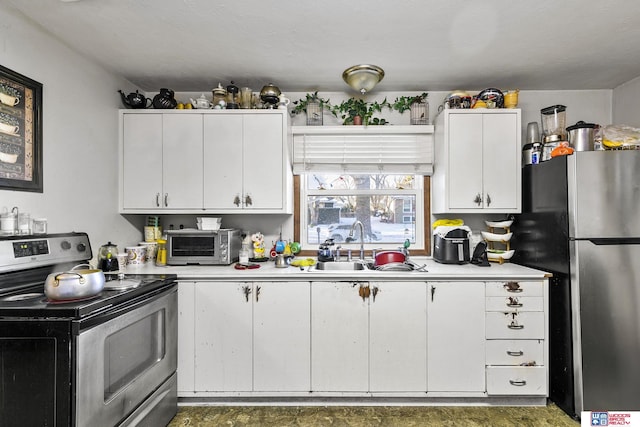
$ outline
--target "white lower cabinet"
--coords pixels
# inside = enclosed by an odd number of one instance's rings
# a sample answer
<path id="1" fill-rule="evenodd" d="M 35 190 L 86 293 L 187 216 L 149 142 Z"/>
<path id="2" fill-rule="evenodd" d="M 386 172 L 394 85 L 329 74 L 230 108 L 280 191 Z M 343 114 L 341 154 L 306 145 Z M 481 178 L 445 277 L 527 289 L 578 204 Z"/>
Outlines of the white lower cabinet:
<path id="1" fill-rule="evenodd" d="M 311 387 L 312 391 L 367 391 L 369 366 L 368 353 L 368 302 L 359 296 L 360 284 L 349 282 L 312 282 L 311 287 Z"/>
<path id="2" fill-rule="evenodd" d="M 195 392 L 309 391 L 309 328 L 309 282 L 196 282 L 195 290 Z"/>
<path id="3" fill-rule="evenodd" d="M 304 282 L 179 281 L 178 395 L 182 397 L 251 396 L 383 396 L 468 397 L 475 398 L 508 396 L 529 397 L 537 401 L 548 395 L 547 281 L 326 281 Z"/>
<path id="4" fill-rule="evenodd" d="M 178 285 L 178 349 L 177 372 L 177 390 L 179 395 L 186 393 L 192 393 L 195 389 L 195 384 L 194 363 L 195 359 L 194 352 L 194 346 L 195 340 L 194 336 L 196 323 L 195 322 L 195 282 L 180 281 Z"/>
<path id="5" fill-rule="evenodd" d="M 485 291 L 484 282 L 428 282 L 429 291 L 427 312 L 428 336 L 428 393 L 449 392 L 485 392 L 485 318 Z"/>
<path id="6" fill-rule="evenodd" d="M 369 324 L 370 392 L 425 392 L 427 383 L 427 308 L 426 304 L 427 288 L 425 282 L 371 282 L 371 293 L 369 301 Z"/>
<path id="7" fill-rule="evenodd" d="M 424 282 L 313 282 L 311 286 L 312 299 L 311 318 L 312 351 L 311 356 L 311 390 L 317 392 L 426 392 L 426 286 Z"/>

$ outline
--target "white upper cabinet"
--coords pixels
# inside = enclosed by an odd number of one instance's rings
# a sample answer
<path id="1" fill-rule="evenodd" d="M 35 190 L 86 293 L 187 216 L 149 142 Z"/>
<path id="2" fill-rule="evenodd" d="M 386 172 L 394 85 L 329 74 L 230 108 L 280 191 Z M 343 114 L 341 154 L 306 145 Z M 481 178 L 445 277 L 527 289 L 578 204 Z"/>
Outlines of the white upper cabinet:
<path id="1" fill-rule="evenodd" d="M 288 152 L 287 111 L 275 110 L 254 111 L 232 110 L 169 110 L 161 112 L 150 110 L 120 110 L 121 137 L 120 144 L 120 213 L 291 213 L 293 195 L 291 166 Z"/>
<path id="2" fill-rule="evenodd" d="M 289 196 L 292 191 L 289 187 L 290 166 L 287 161 L 286 132 L 286 118 L 281 114 L 246 113 L 241 115 L 206 115 L 204 125 L 204 208 L 209 210 L 239 212 L 246 211 L 253 213 L 285 212 L 290 209 Z"/>
<path id="3" fill-rule="evenodd" d="M 448 109 L 443 111 L 437 119 L 436 130 L 436 160 L 432 182 L 432 213 L 521 213 L 521 113 L 519 109 L 476 110 Z"/>

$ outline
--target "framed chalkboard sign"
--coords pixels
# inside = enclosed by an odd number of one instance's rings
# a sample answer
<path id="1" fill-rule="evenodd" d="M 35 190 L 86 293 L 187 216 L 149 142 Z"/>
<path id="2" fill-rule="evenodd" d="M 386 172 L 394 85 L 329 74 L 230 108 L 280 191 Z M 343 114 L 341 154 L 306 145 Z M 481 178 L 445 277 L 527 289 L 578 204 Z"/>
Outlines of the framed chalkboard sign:
<path id="1" fill-rule="evenodd" d="M 0 65 L 0 189 L 8 189 L 20 191 L 43 192 L 42 149 L 42 84 L 15 72 Z"/>

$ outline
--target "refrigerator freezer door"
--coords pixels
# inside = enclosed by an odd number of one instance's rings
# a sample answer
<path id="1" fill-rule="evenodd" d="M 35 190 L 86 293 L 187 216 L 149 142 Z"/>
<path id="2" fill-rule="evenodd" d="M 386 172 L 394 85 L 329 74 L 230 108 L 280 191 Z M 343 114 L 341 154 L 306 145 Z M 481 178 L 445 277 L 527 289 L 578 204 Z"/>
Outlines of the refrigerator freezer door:
<path id="1" fill-rule="evenodd" d="M 579 414 L 581 410 L 617 410 L 640 411 L 640 364 L 637 359 L 640 352 L 640 264 L 640 243 L 619 245 L 596 244 L 586 239 L 570 243 L 572 280 L 572 296 L 574 331 L 574 365 L 576 392 L 576 410 Z"/>
<path id="2" fill-rule="evenodd" d="M 591 151 L 577 152 L 567 158 L 569 227 L 569 234 L 571 238 L 581 239 L 586 238 L 619 238 L 640 237 L 640 149 L 631 151 Z"/>

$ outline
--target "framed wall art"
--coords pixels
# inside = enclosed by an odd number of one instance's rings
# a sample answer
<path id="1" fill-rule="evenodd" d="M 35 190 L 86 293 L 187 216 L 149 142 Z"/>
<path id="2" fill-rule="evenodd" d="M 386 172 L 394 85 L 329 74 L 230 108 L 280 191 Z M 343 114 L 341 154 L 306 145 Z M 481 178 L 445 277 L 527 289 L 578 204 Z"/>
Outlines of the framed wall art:
<path id="1" fill-rule="evenodd" d="M 42 126 L 42 84 L 15 72 L 0 65 L 0 190 L 5 189 L 20 191 L 43 192 Z"/>

